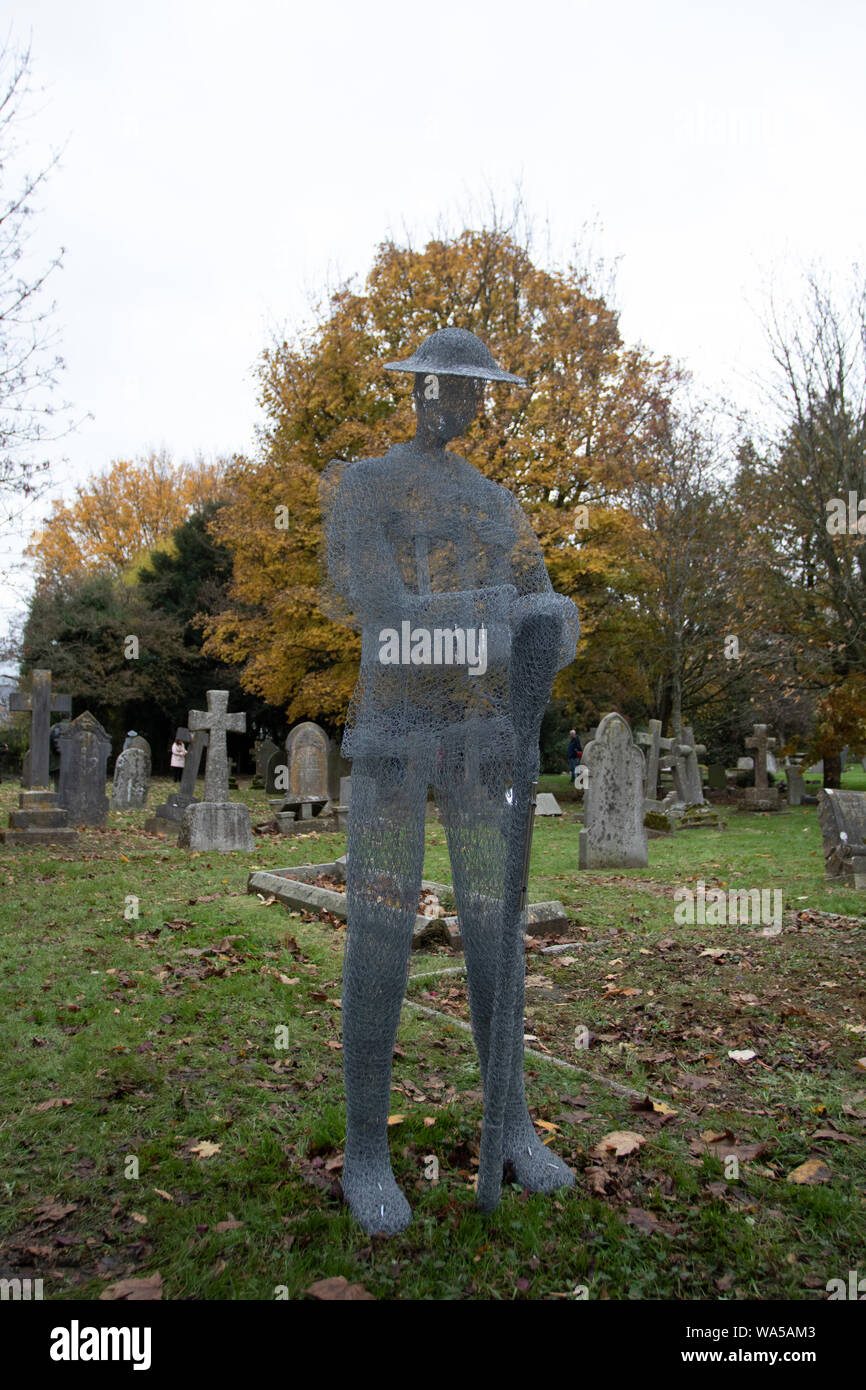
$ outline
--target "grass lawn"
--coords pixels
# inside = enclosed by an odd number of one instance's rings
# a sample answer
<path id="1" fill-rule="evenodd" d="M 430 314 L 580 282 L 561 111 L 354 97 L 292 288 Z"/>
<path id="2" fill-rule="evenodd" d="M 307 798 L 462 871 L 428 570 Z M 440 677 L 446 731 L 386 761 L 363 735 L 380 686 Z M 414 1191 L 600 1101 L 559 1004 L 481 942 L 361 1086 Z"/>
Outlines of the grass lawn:
<path id="1" fill-rule="evenodd" d="M 325 860 L 344 852 L 344 835 L 261 836 L 252 855 L 191 854 L 143 833 L 144 811 L 111 815 L 110 829 L 83 832 L 77 849 L 0 847 L 2 1000 L 0 1277 L 43 1277 L 46 1298 L 96 1298 L 111 1283 L 160 1275 L 165 1299 L 298 1299 L 315 1280 L 341 1275 L 377 1296 L 410 1299 L 560 1298 L 703 1299 L 825 1299 L 827 1281 L 866 1267 L 866 925 L 862 893 L 826 885 L 815 807 L 775 816 L 726 812 L 727 830 L 691 829 L 651 843 L 648 870 L 577 873 L 577 808 L 565 776 L 542 779 L 565 807 L 562 819 L 537 822 L 530 897 L 565 902 L 575 945 L 559 955 L 528 951 L 527 1074 L 532 1116 L 578 1176 L 574 1189 L 551 1198 L 531 1197 L 508 1184 L 497 1213 L 483 1218 L 473 1205 L 482 1104 L 460 959 L 445 950 L 414 956 L 394 1067 L 392 1147 L 395 1173 L 414 1208 L 414 1224 L 400 1237 L 370 1239 L 357 1229 L 338 1199 L 343 1122 L 340 1029 L 342 928 L 246 895 L 249 869 Z M 712 887 L 780 890 L 781 931 L 764 936 L 762 926 L 678 923 L 674 891 Z M 442 826 L 430 820 L 425 873 L 434 880 L 450 880 Z M 620 1157 L 596 1145 L 613 1131 L 635 1134 Z M 17 804 L 17 784 L 2 784 L 0 813 Z M 263 792 L 235 792 L 263 819 Z M 170 784 L 156 782 L 149 803 L 163 801 Z M 866 786 L 859 766 L 845 785 Z"/>

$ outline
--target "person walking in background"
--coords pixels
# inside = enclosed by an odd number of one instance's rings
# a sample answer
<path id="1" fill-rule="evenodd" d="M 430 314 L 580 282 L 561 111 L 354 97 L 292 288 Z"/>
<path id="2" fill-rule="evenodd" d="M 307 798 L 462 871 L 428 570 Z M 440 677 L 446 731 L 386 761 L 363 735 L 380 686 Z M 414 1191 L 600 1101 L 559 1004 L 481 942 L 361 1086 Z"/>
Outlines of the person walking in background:
<path id="1" fill-rule="evenodd" d="M 180 782 L 187 754 L 187 749 L 185 744 L 180 740 L 176 739 L 173 743 L 171 749 L 171 768 L 173 769 L 174 781 Z"/>
<path id="2" fill-rule="evenodd" d="M 570 778 L 573 784 L 575 776 L 582 754 L 582 748 L 576 729 L 571 729 L 569 735 L 569 741 L 567 751 L 567 757 L 569 766 Z"/>

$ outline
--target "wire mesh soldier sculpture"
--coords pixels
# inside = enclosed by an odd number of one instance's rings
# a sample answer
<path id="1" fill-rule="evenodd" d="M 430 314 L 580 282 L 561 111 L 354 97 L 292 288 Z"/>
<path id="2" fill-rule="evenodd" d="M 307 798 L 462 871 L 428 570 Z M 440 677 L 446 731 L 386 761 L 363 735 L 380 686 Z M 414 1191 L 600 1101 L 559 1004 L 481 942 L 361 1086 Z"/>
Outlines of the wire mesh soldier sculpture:
<path id="1" fill-rule="evenodd" d="M 353 761 L 347 849 L 347 932 L 342 1003 L 347 1129 L 342 1186 L 347 1205 L 366 1232 L 396 1233 L 411 1222 L 411 1210 L 390 1169 L 388 1126 L 392 1057 L 404 992 L 423 867 L 427 792 L 432 785 L 446 833 L 467 970 L 472 1026 L 483 1078 L 485 1103 L 477 1204 L 490 1211 L 498 1202 L 505 1159 L 523 1188 L 545 1192 L 573 1184 L 572 1171 L 538 1139 L 526 1107 L 523 1072 L 524 950 L 522 924 L 540 725 L 556 670 L 572 662 L 580 629 L 575 604 L 552 590 L 537 539 L 514 496 L 445 447 L 465 433 L 481 405 L 485 382 L 526 383 L 499 368 L 485 345 L 467 330 L 448 328 L 433 333 L 407 361 L 386 364 L 386 369 L 415 374 L 416 436 L 378 458 L 333 462 L 323 474 L 321 492 L 326 541 L 325 612 L 362 632 L 361 667 L 343 738 L 343 755 Z"/>

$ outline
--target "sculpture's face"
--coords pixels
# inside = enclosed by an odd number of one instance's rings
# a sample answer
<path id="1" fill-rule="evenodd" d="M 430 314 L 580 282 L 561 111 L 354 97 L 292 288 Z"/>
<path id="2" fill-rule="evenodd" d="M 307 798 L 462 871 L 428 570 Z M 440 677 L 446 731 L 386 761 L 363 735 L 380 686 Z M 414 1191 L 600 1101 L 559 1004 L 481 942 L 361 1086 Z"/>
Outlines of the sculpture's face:
<path id="1" fill-rule="evenodd" d="M 483 397 L 484 381 L 473 378 L 444 375 L 438 376 L 431 374 L 424 376 L 418 374 L 415 379 L 414 396 L 419 423 L 427 437 L 441 444 L 463 435 L 476 415 Z"/>

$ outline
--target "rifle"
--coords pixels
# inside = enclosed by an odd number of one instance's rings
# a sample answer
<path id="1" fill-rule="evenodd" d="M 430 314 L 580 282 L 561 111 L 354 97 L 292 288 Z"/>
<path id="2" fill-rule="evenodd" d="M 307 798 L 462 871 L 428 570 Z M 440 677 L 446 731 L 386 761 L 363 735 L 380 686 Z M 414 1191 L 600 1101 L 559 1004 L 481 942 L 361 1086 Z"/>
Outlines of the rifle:
<path id="1" fill-rule="evenodd" d="M 521 970 L 525 970 L 524 933 L 528 894 L 528 881 L 536 800 L 538 744 L 541 723 L 557 666 L 559 619 L 546 613 L 524 618 L 515 636 L 512 648 L 511 681 L 515 760 L 506 848 L 506 863 L 501 912 L 502 940 L 489 1035 L 488 1056 L 484 1087 L 484 1107 L 477 1195 L 477 1207 L 486 1213 L 495 1209 L 501 1196 L 505 1107 L 517 1049 L 522 1047 L 523 1016 L 515 1017 Z"/>

